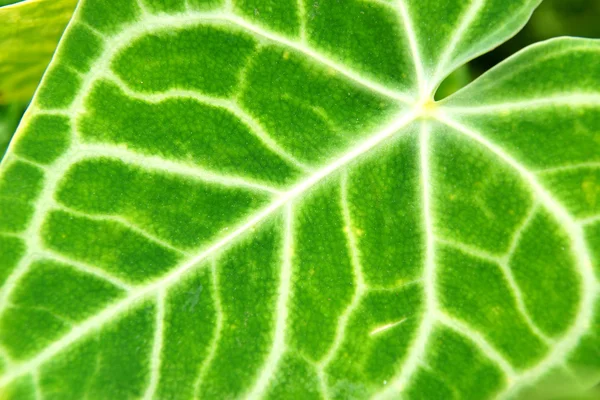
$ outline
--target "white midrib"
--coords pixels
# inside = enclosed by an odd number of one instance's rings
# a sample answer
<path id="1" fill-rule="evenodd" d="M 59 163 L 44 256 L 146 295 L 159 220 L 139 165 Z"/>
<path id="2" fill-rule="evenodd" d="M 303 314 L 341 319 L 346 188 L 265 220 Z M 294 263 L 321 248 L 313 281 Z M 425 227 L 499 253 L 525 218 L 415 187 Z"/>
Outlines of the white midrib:
<path id="1" fill-rule="evenodd" d="M 321 55 L 308 47 L 293 42 L 255 26 L 238 17 L 219 13 L 215 14 L 191 13 L 183 16 L 148 16 L 143 27 L 139 24 L 127 30 L 108 45 L 109 49 L 102 57 L 104 62 L 100 64 L 100 72 L 108 70 L 108 64 L 113 54 L 136 38 L 152 30 L 172 26 L 189 26 L 212 20 L 229 22 L 265 38 L 293 49 L 335 70 L 352 81 L 385 96 L 417 105 L 413 110 L 400 116 L 385 128 L 331 164 L 317 171 L 307 179 L 279 197 L 271 204 L 230 233 L 184 264 L 171 273 L 141 288 L 137 288 L 124 299 L 110 306 L 97 315 L 80 324 L 59 340 L 53 343 L 31 360 L 16 365 L 0 379 L 1 386 L 22 375 L 33 371 L 47 360 L 90 332 L 100 328 L 137 304 L 177 283 L 183 275 L 197 267 L 204 260 L 235 241 L 239 237 L 279 210 L 291 201 L 300 197 L 312 187 L 393 135 L 426 112 L 409 96 L 389 89 L 365 78 Z M 520 382 L 536 378 L 561 361 L 565 354 L 575 346 L 591 319 L 592 307 L 598 285 L 592 270 L 581 228 L 562 207 L 547 193 L 524 167 L 480 135 L 442 114 L 436 118 L 487 147 L 519 172 L 528 181 L 547 207 L 565 224 L 574 243 L 584 287 L 583 298 L 576 322 L 562 340 L 558 341 L 548 357 L 536 366 L 518 376 Z M 423 341 L 423 348 L 435 322 L 432 315 L 423 322 L 416 343 Z M 84 99 L 97 76 L 91 76 L 86 81 L 72 109 L 81 110 Z M 51 198 L 62 174 L 55 173 L 62 168 L 54 168 L 54 175 L 44 189 L 42 197 Z M 41 207 L 36 210 L 31 227 L 27 232 L 40 229 L 46 209 Z M 417 365 L 421 346 L 413 346 L 409 360 L 415 360 L 406 365 L 414 371 Z M 433 262 L 430 256 L 425 267 L 426 284 L 432 288 L 433 276 L 429 276 L 428 269 L 433 273 Z M 16 275 L 11 277 L 7 283 L 16 283 L 26 270 L 19 267 Z M 411 377 L 412 373 L 397 380 L 395 386 Z M 418 53 L 414 39 L 411 44 L 415 58 Z M 429 297 L 426 301 L 431 311 L 435 302 Z M 512 385 L 506 395 L 517 387 Z M 432 235 L 428 235 L 428 245 L 431 240 Z M 29 259 L 21 261 L 27 263 Z"/>
<path id="2" fill-rule="evenodd" d="M 90 332 L 101 327 L 135 305 L 151 296 L 158 290 L 165 290 L 180 281 L 183 276 L 207 259 L 232 243 L 238 238 L 278 211 L 288 203 L 300 197 L 310 189 L 359 157 L 372 149 L 417 119 L 420 114 L 420 110 L 416 109 L 399 116 L 383 129 L 330 164 L 322 168 L 293 188 L 279 197 L 268 206 L 260 211 L 235 229 L 231 233 L 209 246 L 198 255 L 190 259 L 171 273 L 143 287 L 136 288 L 124 299 L 108 307 L 97 315 L 87 320 L 73 329 L 59 340 L 53 343 L 32 359 L 21 364 L 17 364 L 6 374 L 0 378 L 0 386 L 4 385 L 17 377 L 32 371 L 59 352 Z M 47 197 L 52 195 L 61 176 L 57 176 L 51 187 L 46 187 Z M 39 235 L 39 230 L 43 222 L 43 214 L 35 222 L 36 229 L 35 236 Z M 14 283 L 25 273 L 25 270 L 13 279 Z M 37 209 L 45 215 L 45 206 Z M 65 173 L 67 167 L 62 167 L 61 172 Z"/>
<path id="3" fill-rule="evenodd" d="M 428 341 L 436 322 L 436 314 L 439 308 L 436 292 L 435 256 L 434 251 L 435 241 L 433 229 L 433 221 L 431 213 L 430 173 L 429 147 L 430 127 L 426 121 L 421 125 L 420 140 L 420 162 L 421 186 L 423 206 L 423 214 L 422 219 L 425 230 L 426 250 L 422 277 L 424 296 L 423 318 L 417 330 L 416 336 L 412 343 L 400 372 L 386 388 L 376 395 L 376 399 L 383 399 L 393 397 L 402 392 L 407 386 L 409 381 L 419 367 L 425 354 Z"/>
<path id="4" fill-rule="evenodd" d="M 242 235 L 276 212 L 291 201 L 298 198 L 312 187 L 362 155 L 366 153 L 401 129 L 417 119 L 423 114 L 418 108 L 399 117 L 384 129 L 364 142 L 278 198 L 270 205 L 240 226 L 227 236 L 218 241 L 171 273 L 162 278 L 143 287 L 135 289 L 124 299 L 107 308 L 97 315 L 77 326 L 65 336 L 52 344 L 34 358 L 22 364 L 17 364 L 5 375 L 0 380 L 0 386 L 5 384 L 22 375 L 31 372 L 56 354 L 92 331 L 100 328 L 120 315 L 161 290 L 166 290 L 172 285 L 177 283 L 181 277 L 212 255 L 233 242 Z M 541 375 L 551 367 L 559 363 L 585 330 L 591 315 L 594 295 L 597 285 L 587 253 L 581 232 L 577 232 L 578 227 L 572 220 L 569 214 L 542 188 L 528 171 L 514 160 L 479 135 L 442 114 L 436 114 L 441 121 L 491 148 L 525 177 L 540 196 L 544 204 L 569 228 L 569 232 L 578 249 L 577 253 L 581 258 L 578 264 L 585 266 L 584 271 L 580 271 L 584 277 L 585 294 L 577 321 L 563 340 L 557 342 L 556 346 L 549 356 L 534 368 L 518 376 L 518 381 L 523 381 L 525 377 L 535 378 Z M 433 313 L 428 323 L 422 322 L 421 333 L 413 345 L 414 361 L 405 363 L 403 370 L 413 370 L 417 367 L 421 352 L 414 350 L 425 346 L 427 338 L 435 322 Z M 406 383 L 413 372 L 401 375 L 392 387 L 402 390 L 402 383 Z M 57 185 L 60 173 L 55 180 L 51 186 Z M 46 187 L 45 191 L 51 196 L 51 188 Z M 44 207 L 40 207 L 40 211 L 44 213 Z M 35 225 L 41 226 L 41 220 Z"/>

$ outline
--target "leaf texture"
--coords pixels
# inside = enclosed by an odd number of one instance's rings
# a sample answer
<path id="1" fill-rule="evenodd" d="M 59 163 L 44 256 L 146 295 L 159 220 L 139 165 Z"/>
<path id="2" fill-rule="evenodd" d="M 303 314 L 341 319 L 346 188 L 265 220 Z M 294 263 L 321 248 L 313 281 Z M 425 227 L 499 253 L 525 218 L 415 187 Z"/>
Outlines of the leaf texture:
<path id="1" fill-rule="evenodd" d="M 503 42 L 524 24 L 539 0 L 416 1 L 354 0 L 343 1 L 251 0 L 124 1 L 82 0 L 0 169 L 0 345 L 0 384 L 6 399 L 375 398 L 511 398 L 523 396 L 553 380 L 571 387 L 588 386 L 600 373 L 600 320 L 598 313 L 600 238 L 600 83 L 600 44 L 595 40 L 557 39 L 528 48 L 440 103 L 431 99 L 440 82 L 461 64 Z"/>

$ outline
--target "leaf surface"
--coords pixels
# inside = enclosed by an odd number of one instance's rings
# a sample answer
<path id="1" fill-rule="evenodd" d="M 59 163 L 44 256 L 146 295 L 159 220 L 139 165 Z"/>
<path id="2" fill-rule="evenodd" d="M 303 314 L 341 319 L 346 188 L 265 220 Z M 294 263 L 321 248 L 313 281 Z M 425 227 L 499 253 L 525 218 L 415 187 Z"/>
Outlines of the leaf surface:
<path id="1" fill-rule="evenodd" d="M 524 24 L 539 1 L 248 1 L 123 1 L 83 0 L 2 164 L 0 187 L 1 311 L 2 385 L 8 399 L 203 398 L 507 398 L 521 395 L 549 380 L 586 385 L 600 372 L 598 281 L 600 249 L 599 44 L 594 40 L 558 39 L 525 50 L 441 103 L 431 100 L 439 83 L 459 65 L 508 39 Z"/>

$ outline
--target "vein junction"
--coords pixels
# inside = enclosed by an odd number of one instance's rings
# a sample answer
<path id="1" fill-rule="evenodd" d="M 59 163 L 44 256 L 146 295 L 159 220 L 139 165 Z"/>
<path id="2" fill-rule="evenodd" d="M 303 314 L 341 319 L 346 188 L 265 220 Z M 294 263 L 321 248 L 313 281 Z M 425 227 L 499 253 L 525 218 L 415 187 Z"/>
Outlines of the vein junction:
<path id="1" fill-rule="evenodd" d="M 46 181 L 27 231 L 22 234 L 31 255 L 22 259 L 0 292 L 0 309 L 10 307 L 11 296 L 35 257 L 56 259 L 122 288 L 127 295 L 79 324 L 29 360 L 15 363 L 0 379 L 0 385 L 7 384 L 21 376 L 35 372 L 50 359 L 147 299 L 158 297 L 156 332 L 152 355 L 152 373 L 145 397 L 152 398 L 159 378 L 165 313 L 165 293 L 186 277 L 207 265 L 212 266 L 215 279 L 217 275 L 215 263 L 206 263 L 235 245 L 266 221 L 281 213 L 285 214 L 284 237 L 272 343 L 262 366 L 246 395 L 252 399 L 264 396 L 288 349 L 289 311 L 294 281 L 294 207 L 326 181 L 341 176 L 341 197 L 340 201 L 353 277 L 354 291 L 348 304 L 338 320 L 332 344 L 324 356 L 313 363 L 321 382 L 323 397 L 329 397 L 328 371 L 343 346 L 351 319 L 370 290 L 363 271 L 359 241 L 353 229 L 352 213 L 347 191 L 350 170 L 363 158 L 401 136 L 410 134 L 410 127 L 419 126 L 419 181 L 424 208 L 422 218 L 425 240 L 424 264 L 419 282 L 423 292 L 424 308 L 416 332 L 394 379 L 387 383 L 379 397 L 392 397 L 406 389 L 425 362 L 424 358 L 432 335 L 438 326 L 444 326 L 467 338 L 502 371 L 509 384 L 506 393 L 516 390 L 520 384 L 536 379 L 561 363 L 587 330 L 598 291 L 598 283 L 593 272 L 581 225 L 547 190 L 533 173 L 483 134 L 460 122 L 459 115 L 484 111 L 491 106 L 456 109 L 432 106 L 429 100 L 414 100 L 415 96 L 390 89 L 345 67 L 310 47 L 306 35 L 299 44 L 228 13 L 189 13 L 179 16 L 145 16 L 147 20 L 131 27 L 112 38 L 101 35 L 107 49 L 89 73 L 82 75 L 82 87 L 70 110 L 32 110 L 25 123 L 38 114 L 67 116 L 76 127 L 75 119 L 86 112 L 86 98 L 98 80 L 106 79 L 114 83 L 130 97 L 153 103 L 174 99 L 188 98 L 226 110 L 248 127 L 253 134 L 274 153 L 302 171 L 303 178 L 295 185 L 283 189 L 266 183 L 220 173 L 179 160 L 140 153 L 123 146 L 104 143 L 89 143 L 76 134 L 69 150 L 50 167 L 45 167 Z M 333 69 L 351 83 L 402 104 L 402 111 L 344 154 L 321 166 L 308 165 L 276 142 L 275 137 L 234 100 L 209 96 L 195 91 L 170 90 L 159 94 L 140 93 L 128 87 L 110 68 L 111 62 L 120 49 L 152 30 L 203 24 L 225 23 L 251 33 L 261 39 L 300 53 L 315 63 Z M 269 204 L 194 253 L 181 249 L 121 217 L 84 215 L 57 202 L 55 196 L 62 179 L 75 163 L 95 157 L 112 158 L 148 171 L 159 171 L 229 188 L 233 187 L 266 194 L 270 199 Z M 435 188 L 431 164 L 431 140 L 437 123 L 478 144 L 516 171 L 528 186 L 536 200 L 535 206 L 515 233 L 507 254 L 495 255 L 437 235 L 432 192 Z M 479 330 L 447 314 L 438 300 L 437 264 L 436 257 L 439 246 L 449 246 L 471 256 L 496 263 L 513 294 L 519 312 L 529 327 L 550 349 L 547 355 L 531 369 L 519 370 Z M 581 283 L 581 302 L 574 324 L 560 338 L 551 337 L 538 327 L 529 313 L 522 292 L 508 264 L 524 232 L 538 207 L 545 208 L 564 225 L 574 246 Z M 136 285 L 96 267 L 54 252 L 41 242 L 42 231 L 47 213 L 58 209 L 76 215 L 118 223 L 152 241 L 181 255 L 184 261 L 171 271 L 147 283 Z M 387 322 L 370 331 L 371 336 L 378 337 L 409 324 L 408 318 Z M 201 369 L 196 384 L 200 388 L 218 344 L 217 338 L 211 344 L 211 352 Z M 413 29 L 408 25 L 411 50 L 415 60 L 420 60 L 418 45 Z M 428 86 L 419 61 L 416 67 L 419 72 L 421 91 Z M 401 19 L 409 21 L 406 9 L 401 1 L 398 9 Z M 482 2 L 475 2 L 465 24 L 473 17 Z M 545 107 L 546 100 L 533 100 L 531 107 Z M 513 109 L 520 103 L 492 106 Z M 223 321 L 219 319 L 216 337 L 221 333 Z M 458 32 L 451 45 L 455 46 L 462 33 Z M 452 49 L 445 52 L 447 59 Z M 590 100 L 576 95 L 579 100 Z"/>

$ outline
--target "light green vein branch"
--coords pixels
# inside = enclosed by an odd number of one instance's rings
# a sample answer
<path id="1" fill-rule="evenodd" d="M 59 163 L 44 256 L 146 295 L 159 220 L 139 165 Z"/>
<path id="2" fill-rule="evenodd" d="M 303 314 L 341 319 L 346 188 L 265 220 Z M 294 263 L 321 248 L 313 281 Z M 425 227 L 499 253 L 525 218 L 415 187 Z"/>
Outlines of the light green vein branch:
<path id="1" fill-rule="evenodd" d="M 566 172 L 574 171 L 584 169 L 600 169 L 600 161 L 589 161 L 591 162 L 576 163 L 576 164 L 551 167 L 546 168 L 533 171 L 536 175 L 552 174 Z"/>
<path id="2" fill-rule="evenodd" d="M 421 56 L 415 30 L 412 24 L 412 19 L 410 16 L 405 0 L 398 0 L 398 11 L 400 15 L 402 25 L 404 28 L 408 40 L 417 78 L 419 89 L 420 97 L 424 98 L 428 95 L 427 90 L 427 83 L 426 81 L 424 67 Z"/>
<path id="3" fill-rule="evenodd" d="M 178 248 L 158 237 L 139 227 L 124 217 L 115 215 L 95 215 L 79 211 L 56 202 L 51 211 L 55 210 L 59 210 L 71 215 L 96 221 L 106 221 L 115 223 L 126 229 L 135 233 L 143 237 L 150 242 L 162 247 L 173 251 L 181 255 L 190 255 L 182 249 Z"/>
<path id="4" fill-rule="evenodd" d="M 480 249 L 470 245 L 453 240 L 439 237 L 437 237 L 436 242 L 450 247 L 466 255 L 484 260 L 492 263 L 499 264 L 502 260 L 502 256 L 497 255 Z"/>
<path id="5" fill-rule="evenodd" d="M 292 275 L 292 259 L 294 251 L 293 228 L 293 221 L 294 217 L 292 209 L 292 205 L 288 203 L 285 208 L 284 229 L 284 236 L 282 246 L 282 256 L 280 274 L 280 281 L 277 300 L 273 343 L 269 354 L 257 379 L 248 392 L 246 396 L 247 399 L 261 399 L 268 386 L 270 381 L 275 374 L 281 359 L 285 351 L 285 340 L 288 316 L 288 302 L 290 295 L 290 290 Z"/>
<path id="6" fill-rule="evenodd" d="M 308 171 L 312 169 L 278 144 L 263 128 L 258 121 L 254 118 L 246 111 L 234 100 L 212 97 L 199 92 L 190 90 L 172 89 L 158 94 L 144 93 L 133 90 L 114 73 L 107 73 L 103 78 L 107 79 L 117 86 L 126 94 L 132 98 L 152 103 L 158 103 L 172 99 L 191 99 L 203 104 L 222 109 L 228 112 L 237 118 L 242 124 L 246 125 L 253 134 L 268 148 L 282 159 L 287 161 L 297 168 L 302 171 Z"/>
<path id="7" fill-rule="evenodd" d="M 436 313 L 439 308 L 436 289 L 435 241 L 431 199 L 431 185 L 430 180 L 431 176 L 429 155 L 430 151 L 429 145 L 430 127 L 425 120 L 421 125 L 420 140 L 420 161 L 421 187 L 423 203 L 423 223 L 425 231 L 425 257 L 422 275 L 424 304 L 423 318 L 418 328 L 400 372 L 387 387 L 387 388 L 378 394 L 376 398 L 396 398 L 408 385 L 409 381 L 417 370 L 422 358 L 426 352 L 427 343 L 432 332 L 436 321 Z"/>
<path id="8" fill-rule="evenodd" d="M 600 94 L 592 93 L 559 93 L 557 94 L 550 94 L 541 98 L 535 98 L 517 101 L 506 101 L 501 103 L 461 106 L 444 105 L 444 110 L 449 114 L 473 115 L 494 113 L 515 112 L 519 112 L 532 109 L 565 107 L 581 109 L 582 108 L 595 108 L 600 107 Z"/>
<path id="9" fill-rule="evenodd" d="M 531 223 L 539 208 L 539 206 L 536 202 L 531 208 L 514 234 L 507 253 L 500 262 L 500 268 L 504 275 L 506 280 L 514 295 L 518 311 L 534 334 L 538 336 L 542 341 L 549 345 L 553 344 L 554 340 L 545 334 L 537 325 L 533 320 L 528 310 L 520 287 L 515 279 L 510 266 L 510 262 L 516 250 L 524 232 Z"/>
<path id="10" fill-rule="evenodd" d="M 56 161 L 52 170 L 45 173 L 45 184 L 37 200 L 37 205 L 34 209 L 32 217 L 27 228 L 23 233 L 23 236 L 29 255 L 22 257 L 18 264 L 8 277 L 0 289 L 0 313 L 2 313 L 7 304 L 12 291 L 16 289 L 21 278 L 27 273 L 30 264 L 35 258 L 35 253 L 41 253 L 44 248 L 41 239 L 41 231 L 47 214 L 54 204 L 54 194 L 57 189 L 59 181 L 64 177 L 71 164 L 69 157 L 70 154 L 66 154 Z M 10 157 L 7 157 L 3 160 L 5 161 Z"/>
<path id="11" fill-rule="evenodd" d="M 220 339 L 223 326 L 224 312 L 221 303 L 221 297 L 219 293 L 219 288 L 218 265 L 217 261 L 214 257 L 210 263 L 212 284 L 213 288 L 213 301 L 215 309 L 216 321 L 214 332 L 210 342 L 208 354 L 199 367 L 198 375 L 194 383 L 194 390 L 195 398 L 198 398 L 200 390 L 202 386 L 204 378 L 215 356 L 218 345 Z"/>
<path id="12" fill-rule="evenodd" d="M 341 181 L 341 197 L 340 202 L 344 223 L 344 231 L 346 235 L 348 254 L 349 252 L 352 267 L 355 289 L 350 302 L 338 320 L 334 341 L 326 354 L 318 364 L 322 378 L 325 382 L 325 370 L 337 354 L 343 342 L 347 326 L 350 318 L 359 306 L 361 299 L 368 289 L 363 275 L 359 249 L 354 230 L 348 199 L 348 176 L 347 171 L 344 171 Z"/>
<path id="13" fill-rule="evenodd" d="M 160 376 L 161 356 L 163 345 L 165 309 L 166 294 L 164 290 L 158 290 L 156 297 L 156 308 L 155 331 L 150 363 L 150 378 L 148 386 L 143 398 L 145 400 L 153 400 Z"/>
<path id="14" fill-rule="evenodd" d="M 439 322 L 461 335 L 467 338 L 477 346 L 482 351 L 485 356 L 498 365 L 507 378 L 509 384 L 518 377 L 511 364 L 507 361 L 505 357 L 500 353 L 486 340 L 484 336 L 465 323 L 454 318 L 442 312 L 438 312 L 437 317 Z"/>
<path id="15" fill-rule="evenodd" d="M 451 66 L 448 65 L 454 52 L 462 39 L 464 35 L 475 19 L 485 3 L 485 0 L 471 0 L 471 2 L 463 16 L 461 21 L 458 27 L 455 31 L 444 49 L 440 57 L 431 82 L 432 86 L 429 90 L 432 94 L 437 85 L 446 77 Z"/>
<path id="16" fill-rule="evenodd" d="M 126 147 L 109 144 L 92 143 L 82 144 L 78 145 L 78 149 L 74 163 L 85 160 L 104 157 L 119 160 L 129 165 L 138 167 L 147 170 L 151 170 L 159 172 L 187 177 L 191 179 L 201 181 L 226 187 L 238 187 L 279 196 L 282 192 L 278 189 L 265 184 L 234 176 L 230 176 L 216 173 L 212 171 L 204 169 L 198 166 L 181 161 L 171 160 L 161 157 L 142 154 L 128 149 Z"/>
<path id="17" fill-rule="evenodd" d="M 299 21 L 300 25 L 300 40 L 301 44 L 306 45 L 307 41 L 307 24 L 306 15 L 305 4 L 304 0 L 297 0 L 298 16 Z"/>
<path id="18" fill-rule="evenodd" d="M 101 279 L 127 292 L 133 291 L 133 286 L 117 277 L 114 276 L 102 269 L 82 262 L 61 254 L 51 249 L 45 249 L 36 255 L 41 259 L 46 259 L 58 262 L 76 270 Z"/>
<path id="19" fill-rule="evenodd" d="M 537 180 L 536 176 L 515 159 L 480 133 L 454 120 L 439 110 L 435 117 L 441 122 L 486 148 L 519 173 L 528 184 L 539 199 L 541 204 L 558 219 L 569 235 L 573 243 L 574 253 L 581 278 L 580 308 L 572 326 L 561 339 L 556 341 L 555 345 L 544 359 L 534 367 L 520 374 L 517 381 L 504 392 L 501 396 L 508 398 L 528 382 L 535 382 L 548 371 L 562 362 L 566 354 L 573 350 L 590 326 L 593 316 L 595 302 L 598 296 L 598 281 L 595 276 L 582 228 L 569 213 Z"/>
<path id="20" fill-rule="evenodd" d="M 593 216 L 577 220 L 578 223 L 582 226 L 591 225 L 600 222 L 600 215 L 597 215 Z"/>
<path id="21" fill-rule="evenodd" d="M 104 52 L 96 61 L 92 69 L 83 80 L 79 93 L 70 110 L 80 111 L 84 109 L 83 103 L 93 84 L 102 75 L 111 74 L 110 63 L 113 57 L 135 40 L 148 34 L 169 28 L 174 28 L 178 29 L 205 24 L 230 25 L 254 35 L 259 39 L 266 40 L 302 54 L 318 64 L 330 68 L 355 84 L 375 92 L 383 96 L 408 104 L 413 104 L 414 100 L 411 95 L 391 89 L 353 71 L 304 44 L 300 44 L 265 29 L 252 24 L 241 17 L 225 12 L 189 12 L 173 16 L 165 14 L 145 16 L 144 20 L 125 28 L 121 33 L 106 39 Z"/>
<path id="22" fill-rule="evenodd" d="M 400 130 L 413 122 L 419 115 L 419 111 L 413 111 L 399 116 L 384 128 L 328 165 L 321 168 L 287 192 L 278 197 L 269 205 L 249 218 L 240 225 L 231 229 L 230 233 L 205 246 L 196 256 L 190 258 L 174 270 L 167 274 L 131 292 L 128 297 L 111 305 L 99 313 L 80 324 L 60 339 L 54 342 L 33 358 L 14 367 L 0 379 L 1 386 L 35 369 L 61 351 L 91 332 L 100 328 L 108 321 L 113 319 L 139 302 L 149 297 L 157 290 L 167 288 L 180 281 L 182 277 L 192 271 L 196 271 L 204 261 L 221 250 L 228 247 L 238 239 L 278 211 L 288 203 L 299 198 L 307 192 L 314 186 L 338 171 L 362 155 L 372 150 L 387 139 L 397 134 Z M 51 179 L 44 190 L 43 200 L 51 197 L 56 189 L 56 180 L 65 174 L 66 170 L 62 159 L 58 162 L 59 167 L 54 172 L 56 179 Z M 36 236 L 48 208 L 41 206 L 36 209 L 34 231 Z M 24 263 L 9 280 L 12 285 L 3 287 L 13 287 L 26 268 L 28 261 L 27 257 L 20 263 Z"/>

